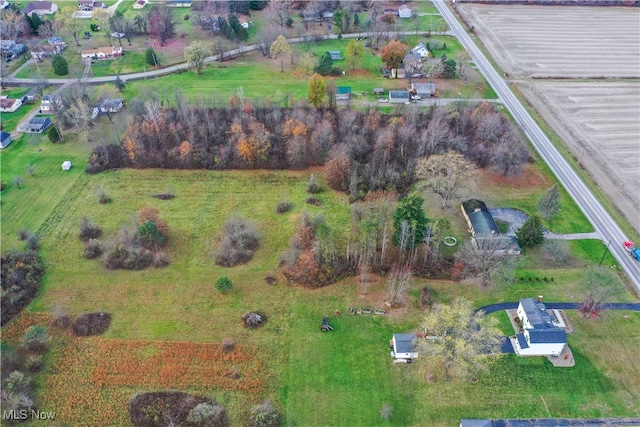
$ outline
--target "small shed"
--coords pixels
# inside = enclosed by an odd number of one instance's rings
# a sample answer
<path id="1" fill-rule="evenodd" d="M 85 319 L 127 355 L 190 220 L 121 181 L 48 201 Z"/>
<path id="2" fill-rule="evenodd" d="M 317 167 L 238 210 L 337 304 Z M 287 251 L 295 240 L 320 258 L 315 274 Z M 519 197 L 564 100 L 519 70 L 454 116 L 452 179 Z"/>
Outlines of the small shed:
<path id="1" fill-rule="evenodd" d="M 0 131 L 0 148 L 6 148 L 12 141 L 11 135 L 8 133 L 4 131 Z"/>
<path id="2" fill-rule="evenodd" d="M 332 60 L 342 60 L 341 54 L 340 51 L 328 51 L 329 54 Z"/>
<path id="3" fill-rule="evenodd" d="M 62 163 L 62 170 L 67 171 L 69 171 L 70 170 L 72 166 L 72 162 L 67 160 Z"/>
<path id="4" fill-rule="evenodd" d="M 414 359 L 418 357 L 418 353 L 415 348 L 415 344 L 416 336 L 414 333 L 402 333 L 398 334 L 393 334 L 392 339 L 390 345 L 392 349 L 391 356 L 396 359 Z"/>
<path id="5" fill-rule="evenodd" d="M 410 98 L 409 91 L 405 90 L 390 90 L 389 93 L 389 97 L 390 103 L 408 103 L 410 102 Z"/>
<path id="6" fill-rule="evenodd" d="M 384 88 L 380 87 L 376 88 L 373 88 L 372 93 L 375 95 L 383 95 L 384 93 Z"/>
<path id="7" fill-rule="evenodd" d="M 352 90 L 351 86 L 341 86 L 336 88 L 336 100 L 350 100 L 352 95 Z"/>

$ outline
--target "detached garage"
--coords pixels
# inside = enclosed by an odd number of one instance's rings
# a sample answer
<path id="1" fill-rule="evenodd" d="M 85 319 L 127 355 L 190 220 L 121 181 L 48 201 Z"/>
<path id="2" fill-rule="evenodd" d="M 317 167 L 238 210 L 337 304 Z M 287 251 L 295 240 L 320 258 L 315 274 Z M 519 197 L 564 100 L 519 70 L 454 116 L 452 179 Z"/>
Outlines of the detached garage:
<path id="1" fill-rule="evenodd" d="M 392 349 L 391 356 L 395 359 L 416 359 L 418 356 L 415 346 L 416 335 L 413 333 L 404 333 L 400 334 L 394 334 L 390 342 L 390 346 Z"/>

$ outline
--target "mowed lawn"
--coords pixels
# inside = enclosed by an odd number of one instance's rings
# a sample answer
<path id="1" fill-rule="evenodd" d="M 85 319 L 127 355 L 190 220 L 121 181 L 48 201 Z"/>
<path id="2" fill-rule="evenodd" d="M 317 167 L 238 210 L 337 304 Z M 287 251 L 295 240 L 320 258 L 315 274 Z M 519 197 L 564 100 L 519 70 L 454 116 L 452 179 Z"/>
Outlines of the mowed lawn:
<path id="1" fill-rule="evenodd" d="M 221 171 L 117 170 L 89 176 L 82 172 L 88 147 L 72 141 L 64 145 L 16 146 L 2 152 L 3 176 L 21 174 L 28 163 L 36 165 L 34 177 L 26 176 L 22 190 L 11 186 L 2 193 L 3 248 L 20 247 L 15 231 L 23 227 L 37 230 L 42 237 L 42 252 L 47 268 L 43 288 L 27 313 L 51 312 L 58 303 L 73 315 L 88 311 L 107 311 L 113 315 L 110 329 L 99 339 L 113 352 L 131 360 L 156 353 L 154 341 L 187 342 L 205 347 L 230 336 L 264 360 L 258 397 L 188 378 L 188 388 L 217 398 L 228 408 L 233 425 L 247 425 L 247 405 L 269 397 L 284 411 L 286 426 L 384 425 L 380 412 L 387 403 L 392 409 L 389 424 L 401 426 L 451 426 L 464 417 L 554 417 L 636 416 L 640 411 L 640 374 L 637 369 L 639 313 L 609 312 L 601 319 L 584 320 L 571 312 L 570 318 L 578 330 L 568 338 L 578 365 L 572 369 L 553 369 L 547 360 L 500 356 L 491 371 L 474 382 L 445 382 L 441 368 L 424 359 L 413 365 L 392 365 L 387 344 L 393 333 L 416 330 L 421 317 L 416 305 L 418 288 L 428 283 L 439 301 L 448 302 L 463 295 L 479 305 L 542 294 L 546 300 L 566 300 L 577 294 L 584 264 L 597 263 L 602 252 L 595 241 L 572 244 L 577 262 L 559 269 L 540 269 L 541 259 L 536 252 L 528 253 L 523 267 L 527 275 L 555 277 L 554 283 L 540 280 L 518 282 L 508 288 L 486 289 L 467 283 L 415 280 L 406 314 L 401 309 L 388 316 L 347 316 L 349 306 L 379 306 L 385 297 L 379 281 L 365 295 L 354 277 L 317 291 L 288 286 L 281 277 L 275 287 L 265 284 L 265 275 L 277 275 L 277 266 L 303 210 L 321 215 L 338 236 L 346 236 L 350 214 L 346 195 L 326 190 L 317 195 L 323 206 L 306 205 L 306 186 L 312 172 L 322 177 L 322 169 L 299 171 Z M 171 266 L 135 272 L 105 270 L 98 261 L 83 260 L 77 225 L 85 215 L 102 227 L 105 242 L 123 226 L 132 224 L 140 207 L 155 206 L 170 227 L 168 251 Z M 233 268 L 220 268 L 213 263 L 224 220 L 236 214 L 255 221 L 262 234 L 261 245 L 252 262 Z M 140 388 L 160 386 L 152 383 L 100 389 L 100 385 L 82 381 L 82 387 L 68 388 L 70 400 L 91 396 L 118 419 L 126 422 L 126 398 Z M 491 203 L 498 205 L 532 199 L 549 185 L 548 179 L 531 180 L 540 170 L 526 175 L 533 183 L 507 192 L 505 181 L 483 176 L 483 194 L 496 190 Z M 61 338 L 47 362 L 64 368 L 63 357 L 95 355 L 91 342 L 75 350 Z M 269 319 L 262 329 L 248 330 L 241 326 L 240 317 L 251 309 L 264 311 Z M 93 376 L 109 367 L 119 374 L 109 352 L 104 359 L 87 362 Z M 222 273 L 233 279 L 234 291 L 221 296 L 212 285 Z M 38 384 L 57 384 L 61 379 L 59 368 L 41 373 Z M 111 204 L 99 205 L 94 191 L 100 185 L 114 198 Z M 43 400 L 42 410 L 64 410 L 65 399 Z M 93 424 L 95 414 L 83 408 L 75 424 Z M 284 199 L 294 205 L 290 213 L 276 214 L 275 205 Z M 457 208 L 450 210 L 453 226 L 464 237 Z M 334 332 L 319 332 L 323 315 L 329 315 Z M 177 196 L 164 202 L 152 195 L 171 191 Z M 65 173 L 59 165 L 68 158 L 77 166 Z M 621 285 L 617 300 L 634 301 Z M 427 210 L 442 215 L 438 199 Z M 43 389 L 40 396 L 56 396 L 56 388 Z M 159 384 L 183 389 L 179 380 Z M 83 375 L 80 364 L 69 375 Z M 504 332 L 511 334 L 500 312 Z M 427 381 L 428 374 L 435 374 L 435 382 Z M 158 364 L 159 371 L 171 365 Z"/>

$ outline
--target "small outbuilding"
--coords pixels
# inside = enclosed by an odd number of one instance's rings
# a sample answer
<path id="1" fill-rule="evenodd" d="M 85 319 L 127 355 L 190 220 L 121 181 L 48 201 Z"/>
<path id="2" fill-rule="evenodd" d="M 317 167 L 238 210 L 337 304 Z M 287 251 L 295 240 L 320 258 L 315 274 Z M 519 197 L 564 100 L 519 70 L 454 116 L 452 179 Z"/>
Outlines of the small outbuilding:
<path id="1" fill-rule="evenodd" d="M 351 86 L 341 86 L 336 88 L 336 100 L 350 100 L 352 96 L 352 90 Z"/>
<path id="2" fill-rule="evenodd" d="M 395 359 L 415 359 L 418 357 L 418 353 L 415 348 L 416 334 L 412 333 L 402 333 L 398 334 L 393 334 L 392 338 L 390 342 L 390 346 L 392 350 L 390 355 Z"/>
<path id="3" fill-rule="evenodd" d="M 341 54 L 340 51 L 328 51 L 329 54 L 332 60 L 342 60 Z"/>
<path id="4" fill-rule="evenodd" d="M 67 171 L 69 171 L 70 170 L 72 166 L 72 162 L 67 160 L 62 163 L 62 170 Z"/>
<path id="5" fill-rule="evenodd" d="M 384 95 L 384 88 L 380 87 L 376 88 L 373 88 L 372 93 L 375 95 Z"/>
<path id="6" fill-rule="evenodd" d="M 12 141 L 11 135 L 8 133 L 4 131 L 0 131 L 0 148 L 6 148 Z"/>

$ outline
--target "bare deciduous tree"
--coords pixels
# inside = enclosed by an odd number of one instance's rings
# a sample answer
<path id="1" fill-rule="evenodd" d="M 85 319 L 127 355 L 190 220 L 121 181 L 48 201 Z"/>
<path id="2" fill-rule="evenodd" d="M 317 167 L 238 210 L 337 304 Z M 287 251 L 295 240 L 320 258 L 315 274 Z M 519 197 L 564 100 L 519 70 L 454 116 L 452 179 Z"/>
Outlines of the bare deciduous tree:
<path id="1" fill-rule="evenodd" d="M 261 28 L 256 38 L 255 43 L 261 53 L 266 57 L 270 57 L 270 49 L 272 44 L 278 37 L 282 31 L 278 27 L 272 24 L 268 24 Z"/>
<path id="2" fill-rule="evenodd" d="M 462 247 L 458 254 L 458 260 L 462 262 L 470 274 L 475 274 L 479 275 L 484 286 L 491 284 L 492 276 L 499 268 L 507 256 L 506 251 L 511 244 L 511 240 L 503 236 L 497 236 L 491 235 L 489 236 L 477 236 L 472 240 L 465 243 Z"/>
<path id="3" fill-rule="evenodd" d="M 416 178 L 427 180 L 427 185 L 437 194 L 443 198 L 442 209 L 448 207 L 450 201 L 456 198 L 460 197 L 462 191 L 470 186 L 474 181 L 477 176 L 477 170 L 474 165 L 465 159 L 463 155 L 453 151 L 440 155 L 434 155 L 427 158 L 420 158 L 416 170 Z"/>
<path id="4" fill-rule="evenodd" d="M 501 172 L 505 176 L 519 174 L 530 155 L 526 148 L 514 130 L 509 129 L 500 136 L 497 143 L 492 147 L 490 155 L 490 163 L 493 168 Z"/>
<path id="5" fill-rule="evenodd" d="M 407 263 L 402 265 L 394 265 L 390 272 L 386 282 L 386 285 L 389 303 L 393 306 L 400 306 L 405 305 L 407 294 L 411 286 L 412 272 L 411 268 Z"/>

